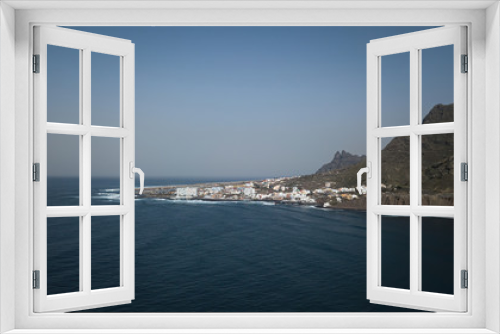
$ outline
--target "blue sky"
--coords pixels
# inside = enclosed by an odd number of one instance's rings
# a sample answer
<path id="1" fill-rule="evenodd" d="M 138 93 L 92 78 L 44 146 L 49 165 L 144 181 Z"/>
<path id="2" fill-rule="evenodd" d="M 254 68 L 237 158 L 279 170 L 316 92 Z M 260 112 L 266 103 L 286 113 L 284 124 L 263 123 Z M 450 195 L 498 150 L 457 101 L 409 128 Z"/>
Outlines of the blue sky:
<path id="1" fill-rule="evenodd" d="M 420 30 L 428 27 L 71 27 L 79 30 L 128 39 L 135 43 L 136 57 L 136 164 L 150 177 L 216 177 L 227 178 L 312 174 L 324 163 L 330 161 L 337 150 L 344 150 L 357 154 L 366 154 L 366 45 L 370 40 Z M 78 122 L 78 52 L 54 47 L 49 52 L 49 121 Z M 92 54 L 92 117 L 94 125 L 118 125 L 118 58 L 112 56 Z M 409 88 L 408 57 L 403 54 L 383 58 L 383 125 L 402 125 L 408 122 Z M 435 103 L 453 103 L 451 46 L 425 51 L 423 63 L 423 109 L 425 114 Z M 95 157 L 102 161 L 92 169 L 95 176 L 117 175 L 107 170 L 105 160 L 116 161 L 119 153 L 104 144 L 96 148 Z M 52 142 L 60 154 L 48 157 L 55 162 L 64 157 L 64 141 Z M 64 168 L 53 167 L 51 175 L 68 175 Z"/>

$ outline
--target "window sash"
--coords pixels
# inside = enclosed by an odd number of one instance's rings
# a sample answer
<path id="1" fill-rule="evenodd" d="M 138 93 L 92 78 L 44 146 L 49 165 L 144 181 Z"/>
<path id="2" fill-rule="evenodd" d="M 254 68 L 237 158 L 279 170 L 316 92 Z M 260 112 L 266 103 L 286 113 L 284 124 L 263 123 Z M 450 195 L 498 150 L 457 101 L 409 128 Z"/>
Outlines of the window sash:
<path id="1" fill-rule="evenodd" d="M 134 160 L 134 75 L 134 45 L 129 41 L 67 29 L 41 26 L 35 27 L 34 46 L 34 54 L 40 54 L 40 73 L 34 74 L 34 161 L 40 163 L 40 181 L 34 184 L 34 261 L 33 270 L 40 270 L 40 289 L 34 289 L 34 312 L 71 311 L 127 303 L 134 299 L 134 180 L 129 177 L 129 162 Z M 80 65 L 80 124 L 71 124 L 47 122 L 47 45 L 54 45 L 79 50 Z M 80 280 L 78 292 L 51 295 L 47 295 L 47 217 L 79 217 L 79 272 Z M 79 156 L 80 206 L 47 206 L 47 134 L 61 134 L 79 136 Z M 120 56 L 120 127 L 91 126 L 91 52 L 97 52 Z M 92 216 L 120 215 L 120 287 L 92 290 L 91 285 L 91 224 Z M 120 206 L 91 206 L 91 137 L 107 137 L 120 139 Z"/>
<path id="2" fill-rule="evenodd" d="M 371 41 L 367 47 L 367 163 L 372 165 L 372 177 L 367 180 L 368 189 L 367 198 L 367 297 L 374 303 L 425 310 L 456 311 L 463 312 L 467 311 L 467 289 L 462 289 L 460 272 L 467 269 L 467 183 L 460 180 L 460 162 L 467 162 L 467 125 L 466 121 L 467 93 L 467 75 L 461 73 L 460 66 L 461 54 L 467 54 L 465 39 L 466 35 L 465 27 L 454 26 L 427 30 Z M 420 102 L 421 80 L 421 50 L 454 44 L 454 123 L 421 124 L 422 114 Z M 422 248 L 421 243 L 421 216 L 454 218 L 454 276 L 453 280 L 454 296 L 421 291 L 422 270 L 421 265 Z M 418 203 L 421 193 L 421 135 L 454 133 L 454 207 L 423 206 Z M 385 287 L 381 286 L 381 223 L 382 215 L 401 216 L 410 216 L 410 290 L 405 290 Z M 410 52 L 410 126 L 381 127 L 381 56 Z M 381 197 L 381 138 L 396 136 L 410 136 L 410 205 L 405 206 L 380 205 Z"/>

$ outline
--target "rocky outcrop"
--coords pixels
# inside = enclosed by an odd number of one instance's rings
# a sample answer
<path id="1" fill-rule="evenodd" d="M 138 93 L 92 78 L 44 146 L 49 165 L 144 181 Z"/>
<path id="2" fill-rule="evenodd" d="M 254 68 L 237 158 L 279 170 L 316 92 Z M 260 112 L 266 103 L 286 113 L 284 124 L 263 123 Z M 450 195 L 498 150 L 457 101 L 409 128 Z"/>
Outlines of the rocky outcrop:
<path id="1" fill-rule="evenodd" d="M 442 105 L 444 104 L 436 104 L 423 119 L 423 124 L 439 123 L 446 122 L 454 122 L 454 104 Z"/>
<path id="2" fill-rule="evenodd" d="M 331 162 L 324 164 L 315 174 L 320 174 L 328 172 L 334 170 L 342 169 L 357 164 L 367 157 L 363 156 L 354 155 L 344 150 L 341 152 L 337 151 L 334 156 Z"/>

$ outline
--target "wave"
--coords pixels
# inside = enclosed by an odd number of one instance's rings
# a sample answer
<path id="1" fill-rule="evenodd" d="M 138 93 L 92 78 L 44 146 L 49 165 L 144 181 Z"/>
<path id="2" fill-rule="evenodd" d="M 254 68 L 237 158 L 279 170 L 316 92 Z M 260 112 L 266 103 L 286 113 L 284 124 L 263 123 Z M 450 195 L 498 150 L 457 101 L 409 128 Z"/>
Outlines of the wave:
<path id="1" fill-rule="evenodd" d="M 114 189 L 98 189 L 101 191 L 108 193 L 117 193 L 121 190 L 118 188 Z"/>
<path id="2" fill-rule="evenodd" d="M 95 193 L 92 197 L 92 198 L 99 199 L 116 200 L 120 200 L 120 193 L 105 192 L 101 192 L 99 193 Z"/>

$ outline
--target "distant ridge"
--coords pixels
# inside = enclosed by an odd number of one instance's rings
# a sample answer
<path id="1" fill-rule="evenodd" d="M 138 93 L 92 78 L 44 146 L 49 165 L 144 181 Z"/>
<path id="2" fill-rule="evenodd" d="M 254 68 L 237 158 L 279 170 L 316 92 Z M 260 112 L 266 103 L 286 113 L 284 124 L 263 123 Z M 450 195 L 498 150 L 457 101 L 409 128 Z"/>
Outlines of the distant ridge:
<path id="1" fill-rule="evenodd" d="M 344 150 L 340 151 L 342 152 L 337 151 L 334 156 L 331 162 L 324 164 L 321 168 L 317 170 L 316 174 L 322 174 L 331 171 L 345 168 L 357 164 L 367 158 L 363 154 L 363 156 L 354 155 Z"/>
<path id="2" fill-rule="evenodd" d="M 421 185 L 423 194 L 446 194 L 453 193 L 453 168 L 454 164 L 453 147 L 453 134 L 422 136 L 422 181 Z M 366 167 L 366 157 L 353 155 L 344 151 L 336 152 L 332 161 L 322 166 L 316 173 L 293 178 L 284 183 L 285 186 L 295 186 L 307 189 L 318 189 L 328 183 L 335 187 L 346 187 L 351 188 L 356 186 L 357 173 L 360 168 Z M 394 137 L 383 149 L 381 159 L 382 168 L 381 181 L 389 190 L 408 194 L 409 184 L 409 137 Z M 453 104 L 436 104 L 423 119 L 423 124 L 453 122 Z"/>

